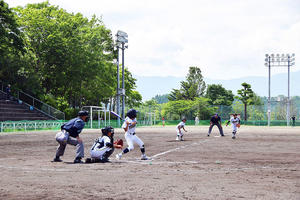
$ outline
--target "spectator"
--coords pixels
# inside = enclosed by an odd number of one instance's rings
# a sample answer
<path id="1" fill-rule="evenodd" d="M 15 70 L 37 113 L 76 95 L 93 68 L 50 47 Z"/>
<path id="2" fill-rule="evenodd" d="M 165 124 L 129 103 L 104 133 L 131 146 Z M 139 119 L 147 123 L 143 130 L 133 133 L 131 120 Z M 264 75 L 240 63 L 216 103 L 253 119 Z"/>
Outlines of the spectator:
<path id="1" fill-rule="evenodd" d="M 7 101 L 9 101 L 11 97 L 11 86 L 9 83 L 7 87 L 6 87 Z"/>
<path id="2" fill-rule="evenodd" d="M 199 125 L 199 119 L 197 115 L 195 118 L 195 125 Z"/>
<path id="3" fill-rule="evenodd" d="M 295 126 L 295 120 L 296 118 L 294 114 L 291 119 L 292 119 L 292 126 Z"/>
<path id="4" fill-rule="evenodd" d="M 166 118 L 162 117 L 162 122 L 163 128 L 165 125 L 165 119 Z"/>

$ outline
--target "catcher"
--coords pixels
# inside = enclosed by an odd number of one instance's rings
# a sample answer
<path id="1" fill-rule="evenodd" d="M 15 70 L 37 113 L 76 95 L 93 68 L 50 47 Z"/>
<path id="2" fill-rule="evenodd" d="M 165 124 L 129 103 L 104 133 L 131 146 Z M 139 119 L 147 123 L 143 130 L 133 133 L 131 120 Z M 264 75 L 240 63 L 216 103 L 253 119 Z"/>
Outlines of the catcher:
<path id="1" fill-rule="evenodd" d="M 237 128 L 241 127 L 240 126 L 240 120 L 237 116 L 237 114 L 233 114 L 233 118 L 232 116 L 230 120 L 228 120 L 228 122 L 226 124 L 227 127 L 230 122 L 232 125 L 232 139 L 235 139 L 236 138 Z"/>
<path id="2" fill-rule="evenodd" d="M 109 156 L 113 153 L 115 148 L 120 148 L 120 150 L 123 146 L 123 142 L 121 139 L 114 142 L 114 129 L 110 126 L 108 126 L 102 129 L 101 128 L 102 136 L 96 139 L 90 151 L 91 157 L 86 159 L 86 163 L 103 162 L 101 163 L 108 162 L 109 162 Z"/>

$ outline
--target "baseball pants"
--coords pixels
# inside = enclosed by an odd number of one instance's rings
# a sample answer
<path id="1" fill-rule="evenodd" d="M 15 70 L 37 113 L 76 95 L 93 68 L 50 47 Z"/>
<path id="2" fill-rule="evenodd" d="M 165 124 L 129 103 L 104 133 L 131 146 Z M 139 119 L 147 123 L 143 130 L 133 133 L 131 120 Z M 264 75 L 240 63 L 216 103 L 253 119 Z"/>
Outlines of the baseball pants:
<path id="1" fill-rule="evenodd" d="M 224 133 L 223 135 L 223 130 L 220 124 L 213 124 L 211 125 L 210 125 L 209 129 L 208 134 L 210 134 L 214 125 L 216 125 L 218 128 L 221 136 L 222 135 L 223 137 Z"/>
<path id="2" fill-rule="evenodd" d="M 232 124 L 232 136 L 236 136 L 235 135 L 237 131 L 237 126 L 236 125 L 238 124 Z"/>
<path id="3" fill-rule="evenodd" d="M 181 131 L 178 129 L 176 129 L 177 134 L 178 138 L 179 136 L 182 137 L 183 135 L 182 131 Z"/>
<path id="4" fill-rule="evenodd" d="M 84 156 L 84 146 L 82 142 L 78 142 L 78 140 L 74 138 L 70 137 L 68 137 L 67 143 L 62 142 L 59 142 L 59 145 L 57 149 L 56 154 L 57 157 L 62 156 L 64 155 L 65 149 L 67 144 L 69 144 L 75 146 L 76 146 L 76 158 L 81 157 L 79 158 L 83 158 Z"/>
<path id="5" fill-rule="evenodd" d="M 134 149 L 134 143 L 138 144 L 140 148 L 143 148 L 144 143 L 143 142 L 141 139 L 134 134 L 131 134 L 127 132 L 125 134 L 125 138 L 128 145 L 128 150 L 130 151 Z"/>
<path id="6" fill-rule="evenodd" d="M 91 150 L 90 152 L 91 156 L 91 158 L 96 158 L 100 159 L 107 158 L 114 152 L 114 148 L 104 147 L 103 148 Z"/>

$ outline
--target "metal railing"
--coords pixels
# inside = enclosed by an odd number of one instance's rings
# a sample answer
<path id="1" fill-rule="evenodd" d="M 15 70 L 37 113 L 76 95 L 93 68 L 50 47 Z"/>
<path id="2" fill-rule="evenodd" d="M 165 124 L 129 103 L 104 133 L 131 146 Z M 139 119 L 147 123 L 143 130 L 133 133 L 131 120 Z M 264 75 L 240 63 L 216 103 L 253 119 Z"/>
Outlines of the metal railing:
<path id="1" fill-rule="evenodd" d="M 6 132 L 27 131 L 46 130 L 59 130 L 62 125 L 65 122 L 63 121 L 8 121 L 4 122 L 0 122 L 0 132 Z"/>
<path id="2" fill-rule="evenodd" d="M 21 91 L 18 91 L 18 99 L 22 101 L 28 105 L 33 107 L 32 108 L 32 109 L 36 109 L 48 116 L 57 120 L 64 120 L 65 118 L 65 114 L 62 112 L 47 104 L 33 97 L 32 96 Z"/>
<path id="3" fill-rule="evenodd" d="M 11 92 L 14 93 L 12 94 L 17 96 L 17 100 L 21 101 L 32 109 L 35 109 L 46 115 L 51 118 L 55 120 L 65 120 L 65 113 L 56 109 L 53 107 L 37 99 L 26 93 L 21 91 L 16 91 L 18 92 Z M 5 86 L 6 86 L 4 82 L 0 81 L 0 88 L 5 94 Z"/>

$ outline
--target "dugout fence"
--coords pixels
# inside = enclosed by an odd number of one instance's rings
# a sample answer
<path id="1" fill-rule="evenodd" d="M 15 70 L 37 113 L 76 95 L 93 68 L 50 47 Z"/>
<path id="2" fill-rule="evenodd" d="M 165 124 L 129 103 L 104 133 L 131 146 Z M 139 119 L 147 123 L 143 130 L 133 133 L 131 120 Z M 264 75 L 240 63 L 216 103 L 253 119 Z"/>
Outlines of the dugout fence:
<path id="1" fill-rule="evenodd" d="M 0 122 L 0 132 L 19 132 L 17 131 L 26 132 L 30 131 L 53 130 L 60 130 L 61 125 L 67 121 L 57 121 L 12 121 Z M 241 125 L 256 126 L 268 126 L 268 120 L 249 120 L 247 121 L 241 121 Z M 152 125 L 147 121 L 138 121 L 138 127 L 153 126 L 158 127 L 162 127 L 162 120 L 153 120 Z M 194 120 L 187 120 L 186 125 L 189 126 L 209 126 L 210 122 L 209 120 L 199 120 L 198 123 Z M 286 126 L 286 120 L 271 120 L 271 126 Z M 165 120 L 165 126 L 174 126 L 178 124 L 181 120 Z M 103 124 L 99 126 L 99 124 L 97 121 L 93 121 L 92 129 L 102 129 L 105 125 Z M 111 120 L 106 124 L 119 129 L 117 120 Z M 86 123 L 85 129 L 91 129 L 90 121 Z M 300 126 L 300 120 L 296 121 L 294 126 Z M 223 120 L 222 124 L 224 125 L 228 120 Z M 293 126 L 293 124 L 290 125 Z"/>
<path id="2" fill-rule="evenodd" d="M 178 124 L 182 116 L 187 117 L 186 125 L 193 126 L 208 126 L 210 117 L 215 113 L 217 113 L 221 116 L 223 124 L 228 121 L 231 113 L 239 113 L 241 116 L 241 121 L 242 125 L 259 126 L 267 126 L 268 122 L 267 117 L 267 105 L 256 106 L 252 105 L 248 106 L 247 121 L 243 120 L 244 112 L 244 105 L 239 102 L 234 102 L 233 106 L 226 106 L 222 105 L 214 106 L 210 106 L 210 113 L 202 114 L 197 124 L 195 118 L 198 114 L 195 109 L 186 110 L 181 116 L 173 112 L 167 112 L 163 104 L 150 105 L 145 105 L 135 108 L 138 112 L 137 118 L 138 122 L 138 126 L 162 126 L 162 117 L 164 117 L 166 126 L 174 126 Z M 30 131 L 39 130 L 59 130 L 62 124 L 66 122 L 66 120 L 52 120 L 48 121 L 8 121 L 0 122 L 0 132 Z M 91 120 L 86 124 L 85 129 L 91 128 L 96 129 L 100 129 L 107 125 L 109 125 L 115 128 L 119 128 L 116 117 L 112 115 L 110 116 L 109 108 L 106 108 L 106 110 L 96 109 L 94 113 L 97 120 Z M 271 126 L 286 126 L 286 107 L 284 102 L 271 103 Z M 295 116 L 295 124 L 291 120 L 290 126 L 300 126 L 300 105 L 292 101 L 291 106 L 291 116 Z M 125 108 L 125 113 L 129 108 Z M 104 120 L 109 119 L 111 120 Z"/>

